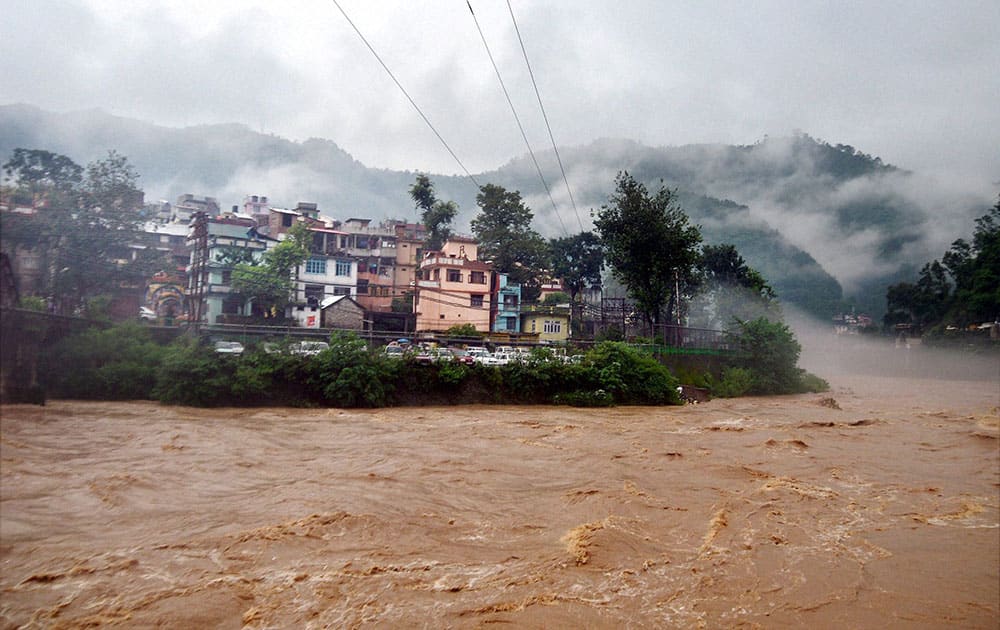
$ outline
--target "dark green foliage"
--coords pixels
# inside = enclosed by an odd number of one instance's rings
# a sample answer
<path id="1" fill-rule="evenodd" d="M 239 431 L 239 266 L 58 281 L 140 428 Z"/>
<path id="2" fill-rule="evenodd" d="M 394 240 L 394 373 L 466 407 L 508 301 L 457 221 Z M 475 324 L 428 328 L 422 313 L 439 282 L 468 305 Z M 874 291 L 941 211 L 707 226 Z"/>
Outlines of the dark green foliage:
<path id="1" fill-rule="evenodd" d="M 977 219 L 972 244 L 963 239 L 956 240 L 942 258 L 926 264 L 921 270 L 916 283 L 903 282 L 890 286 L 886 292 L 887 312 L 884 319 L 885 325 L 910 324 L 924 331 L 935 327 L 942 328 L 949 324 L 959 327 L 997 320 L 1000 315 L 1000 198 L 986 215 Z"/>
<path id="2" fill-rule="evenodd" d="M 583 363 L 598 371 L 598 388 L 609 392 L 618 404 L 680 404 L 680 398 L 676 390 L 678 383 L 667 368 L 653 358 L 624 343 L 618 342 L 602 342 L 588 352 Z"/>
<path id="3" fill-rule="evenodd" d="M 165 349 L 153 342 L 148 330 L 135 323 L 126 323 L 103 330 L 95 329 L 65 338 L 44 357 L 44 376 L 47 391 L 51 397 L 81 399 L 116 400 L 150 399 Z"/>
<path id="4" fill-rule="evenodd" d="M 212 347 L 195 339 L 183 338 L 168 347 L 156 377 L 156 384 L 152 391 L 152 397 L 163 403 L 207 407 L 233 404 L 234 398 L 232 391 L 235 381 L 235 376 L 240 358 L 235 356 L 219 356 Z"/>
<path id="5" fill-rule="evenodd" d="M 710 387 L 712 394 L 717 397 L 724 398 L 740 397 L 747 393 L 754 385 L 754 373 L 748 368 L 728 367 L 723 370 L 721 378 Z"/>
<path id="6" fill-rule="evenodd" d="M 438 200 L 435 193 L 433 184 L 426 174 L 418 174 L 415 183 L 409 188 L 409 193 L 415 204 L 415 208 L 421 212 L 421 220 L 428 232 L 428 238 L 424 245 L 424 251 L 439 251 L 451 234 L 451 224 L 458 211 L 458 206 L 455 202 Z"/>
<path id="7" fill-rule="evenodd" d="M 466 324 L 457 324 L 450 327 L 444 332 L 445 336 L 452 338 L 462 338 L 479 339 L 483 337 L 483 333 L 477 330 L 474 324 L 464 323 Z"/>
<path id="8" fill-rule="evenodd" d="M 363 340 L 353 333 L 333 332 L 330 341 L 330 348 L 311 358 L 308 382 L 314 391 L 321 391 L 324 404 L 348 407 L 379 407 L 387 404 L 394 388 L 397 373 L 401 366 L 400 362 L 387 359 L 384 355 L 371 350 Z"/>
<path id="9" fill-rule="evenodd" d="M 131 249 L 131 245 L 141 241 L 141 209 L 143 194 L 137 187 L 138 176 L 125 157 L 111 150 L 105 158 L 90 163 L 85 171 L 66 157 L 45 151 L 16 149 L 4 169 L 14 178 L 15 190 L 24 190 L 37 210 L 34 214 L 4 213 L 0 244 L 5 252 L 14 249 L 32 250 L 39 257 L 39 267 L 53 271 L 42 275 L 40 284 L 35 291 L 50 298 L 54 309 L 61 314 L 73 314 L 94 296 L 114 293 L 124 286 L 140 284 L 165 265 L 162 255 L 154 249 Z"/>
<path id="10" fill-rule="evenodd" d="M 687 216 L 675 201 L 675 193 L 662 185 L 655 194 L 650 195 L 645 186 L 626 172 L 621 172 L 616 179 L 616 191 L 599 211 L 594 223 L 605 248 L 607 260 L 614 275 L 628 290 L 647 323 L 655 327 L 664 319 L 673 323 L 678 299 L 689 294 L 697 282 L 695 271 L 700 255 L 701 234 L 697 227 L 689 224 Z M 681 295 L 676 294 L 679 287 Z"/>
<path id="11" fill-rule="evenodd" d="M 591 232 L 582 232 L 573 236 L 550 239 L 548 243 L 552 274 L 563 281 L 564 286 L 569 292 L 569 296 L 574 303 L 581 291 L 588 287 L 601 286 L 601 274 L 604 262 L 604 248 L 599 237 Z"/>
<path id="12" fill-rule="evenodd" d="M 536 300 L 539 294 L 538 281 L 547 264 L 548 250 L 546 242 L 531 226 L 533 212 L 524 204 L 519 191 L 508 191 L 502 187 L 491 184 L 483 185 L 475 200 L 482 211 L 471 221 L 471 229 L 479 244 L 479 259 L 491 261 L 496 271 L 507 274 L 512 283 L 520 284 L 522 288 L 522 300 L 528 302 Z"/>
<path id="13" fill-rule="evenodd" d="M 785 394 L 799 391 L 801 371 L 796 365 L 801 348 L 788 326 L 779 322 L 771 322 L 763 318 L 750 321 L 737 321 L 737 329 L 727 334 L 727 340 L 737 352 L 737 366 L 750 370 L 753 375 L 753 384 L 748 391 L 754 394 Z"/>

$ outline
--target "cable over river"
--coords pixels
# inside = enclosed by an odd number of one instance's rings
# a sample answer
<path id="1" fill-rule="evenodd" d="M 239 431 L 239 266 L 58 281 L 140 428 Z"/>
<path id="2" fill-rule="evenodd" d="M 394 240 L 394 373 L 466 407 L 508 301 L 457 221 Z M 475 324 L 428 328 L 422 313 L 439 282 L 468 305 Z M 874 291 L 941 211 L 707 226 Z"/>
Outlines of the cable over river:
<path id="1" fill-rule="evenodd" d="M 77 628 L 109 625 L 205 628 L 470 627 L 506 622 L 516 627 L 835 627 L 996 628 L 1000 611 L 998 383 L 841 376 L 828 394 L 722 400 L 684 407 L 591 409 L 489 406 L 378 409 L 187 409 L 143 403 L 52 402 L 45 407 L 3 406 L 0 437 L 0 626 Z"/>

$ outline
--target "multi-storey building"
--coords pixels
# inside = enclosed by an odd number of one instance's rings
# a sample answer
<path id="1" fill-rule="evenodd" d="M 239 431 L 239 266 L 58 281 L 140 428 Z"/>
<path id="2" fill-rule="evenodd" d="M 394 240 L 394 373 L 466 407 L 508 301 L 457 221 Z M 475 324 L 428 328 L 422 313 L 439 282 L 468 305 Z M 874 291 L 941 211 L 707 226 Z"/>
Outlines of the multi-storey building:
<path id="1" fill-rule="evenodd" d="M 521 288 L 519 284 L 508 282 L 507 274 L 497 274 L 497 287 L 496 310 L 492 331 L 497 332 L 516 333 L 521 332 L 520 322 L 521 306 Z"/>
<path id="2" fill-rule="evenodd" d="M 253 217 L 258 227 L 268 226 L 270 214 L 270 206 L 267 196 L 253 195 L 248 195 L 244 198 L 243 209 L 243 213 Z"/>
<path id="3" fill-rule="evenodd" d="M 491 330 L 494 293 L 492 289 L 494 280 L 492 265 L 477 260 L 478 247 L 475 240 L 467 237 L 452 237 L 444 245 L 441 251 L 426 252 L 421 262 L 414 307 L 416 316 L 416 330 L 421 331 L 443 331 L 455 325 L 472 324 L 478 331 L 487 332 Z"/>
<path id="4" fill-rule="evenodd" d="M 220 212 L 220 206 L 216 198 L 207 196 L 202 197 L 191 194 L 181 194 L 177 199 L 172 208 L 172 212 L 173 220 L 186 224 L 198 212 L 204 212 L 207 216 L 212 217 L 217 216 Z"/>
<path id="5" fill-rule="evenodd" d="M 188 295 L 191 313 L 200 313 L 201 321 L 214 324 L 224 320 L 226 315 L 250 315 L 253 307 L 246 299 L 232 292 L 231 285 L 232 271 L 239 258 L 247 256 L 260 261 L 270 242 L 256 234 L 254 221 L 247 219 L 229 217 L 207 217 L 205 243 L 199 243 L 194 223 L 188 237 L 188 243 L 192 248 L 190 265 L 187 270 L 189 281 Z M 190 303 L 200 298 L 201 305 Z M 198 258 L 205 255 L 204 266 Z"/>

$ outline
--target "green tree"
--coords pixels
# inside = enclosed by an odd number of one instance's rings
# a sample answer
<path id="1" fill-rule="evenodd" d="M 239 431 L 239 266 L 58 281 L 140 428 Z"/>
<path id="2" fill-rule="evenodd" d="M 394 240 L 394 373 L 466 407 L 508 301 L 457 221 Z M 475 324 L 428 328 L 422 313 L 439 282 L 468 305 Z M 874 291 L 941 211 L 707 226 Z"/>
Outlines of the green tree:
<path id="1" fill-rule="evenodd" d="M 421 211 L 421 220 L 428 231 L 428 238 L 424 247 L 425 251 L 439 251 L 451 234 L 451 224 L 458 212 L 458 205 L 453 201 L 447 201 L 438 200 L 435 193 L 433 184 L 426 174 L 418 174 L 415 183 L 410 187 L 409 192 L 415 203 L 415 208 Z"/>
<path id="2" fill-rule="evenodd" d="M 122 288 L 139 286 L 164 264 L 161 254 L 151 249 L 137 249 L 132 246 L 142 241 L 140 210 L 144 193 L 138 188 L 138 176 L 125 157 L 111 151 L 107 158 L 90 163 L 85 172 L 67 157 L 43 151 L 18 149 L 4 167 L 20 187 L 30 187 L 32 198 L 38 201 L 34 214 L 4 217 L 2 238 L 4 250 L 21 247 L 34 250 L 39 256 L 44 274 L 40 290 L 50 299 L 59 313 L 79 312 L 96 296 L 113 294 Z"/>
<path id="3" fill-rule="evenodd" d="M 673 313 L 680 313 L 677 302 L 697 286 L 696 266 L 699 261 L 700 230 L 688 223 L 688 217 L 674 200 L 674 193 L 662 185 L 657 193 L 651 196 L 645 186 L 623 171 L 616 179 L 616 188 L 607 205 L 602 206 L 595 220 L 595 226 L 605 246 L 606 255 L 614 276 L 627 288 L 647 323 L 654 327 L 659 324 L 665 311 L 669 321 L 674 321 Z"/>
<path id="4" fill-rule="evenodd" d="M 285 239 L 266 252 L 260 261 L 244 262 L 235 265 L 232 274 L 231 286 L 235 292 L 252 301 L 265 311 L 282 311 L 287 303 L 294 287 L 293 272 L 309 257 L 311 236 L 308 226 L 303 222 L 298 222 L 290 228 Z"/>
<path id="5" fill-rule="evenodd" d="M 703 246 L 700 267 L 703 278 L 702 285 L 697 301 L 706 325 L 713 327 L 727 327 L 734 319 L 747 320 L 762 316 L 780 319 L 780 312 L 774 291 L 760 273 L 748 266 L 733 244 L 721 244 Z"/>
<path id="6" fill-rule="evenodd" d="M 540 293 L 540 279 L 546 268 L 547 249 L 545 241 L 530 225 L 534 214 L 523 202 L 519 192 L 507 190 L 500 186 L 488 184 L 481 187 L 476 199 L 481 212 L 471 221 L 471 228 L 479 243 L 479 259 L 492 261 L 496 271 L 507 274 L 511 282 L 521 285 L 522 301 L 529 302 L 536 300 Z"/>
<path id="7" fill-rule="evenodd" d="M 736 349 L 738 367 L 749 370 L 752 375 L 749 393 L 756 394 L 783 394 L 801 391 L 803 371 L 796 366 L 802 348 L 787 325 L 779 322 L 771 322 L 764 318 L 759 318 L 751 321 L 737 321 L 737 329 L 728 333 L 727 338 L 732 347 Z"/>
<path id="8" fill-rule="evenodd" d="M 68 157 L 43 150 L 16 148 L 11 157 L 2 167 L 7 176 L 13 178 L 14 186 L 22 192 L 30 202 L 32 209 L 41 206 L 64 206 L 72 202 L 71 197 L 77 192 L 82 180 L 83 169 Z"/>
<path id="9" fill-rule="evenodd" d="M 589 286 L 601 286 L 601 274 L 604 262 L 604 250 L 600 238 L 592 232 L 585 231 L 572 236 L 550 239 L 549 246 L 552 273 L 562 281 L 564 287 L 569 293 L 571 301 L 575 303 L 580 293 Z"/>

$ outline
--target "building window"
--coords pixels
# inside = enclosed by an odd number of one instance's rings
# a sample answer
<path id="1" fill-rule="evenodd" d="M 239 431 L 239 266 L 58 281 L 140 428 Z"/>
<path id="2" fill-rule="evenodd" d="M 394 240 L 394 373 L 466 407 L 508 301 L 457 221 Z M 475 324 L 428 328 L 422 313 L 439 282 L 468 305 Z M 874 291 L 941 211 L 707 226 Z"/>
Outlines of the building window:
<path id="1" fill-rule="evenodd" d="M 369 292 L 369 281 L 364 279 L 359 279 L 358 283 L 357 290 L 358 295 L 367 295 Z M 373 287 L 376 290 L 372 293 L 373 295 L 377 294 L 377 285 Z"/>
<path id="2" fill-rule="evenodd" d="M 282 214 L 282 227 L 292 227 L 292 219 L 293 219 L 292 215 Z"/>
<path id="3" fill-rule="evenodd" d="M 227 270 L 222 270 L 221 275 L 221 285 L 230 285 L 232 277 L 232 270 L 225 269 Z"/>
<path id="4" fill-rule="evenodd" d="M 323 299 L 324 295 L 324 289 L 323 285 L 310 284 L 306 284 L 304 288 L 304 293 L 306 301 L 310 303 L 315 302 L 317 303 Z"/>
<path id="5" fill-rule="evenodd" d="M 326 259 L 318 258 L 310 258 L 306 263 L 305 273 L 309 274 L 326 274 Z"/>
<path id="6" fill-rule="evenodd" d="M 518 306 L 518 296 L 514 295 L 504 295 L 504 305 L 505 309 L 516 309 Z"/>
<path id="7" fill-rule="evenodd" d="M 517 317 L 506 317 L 506 330 L 511 331 L 517 331 Z"/>
<path id="8" fill-rule="evenodd" d="M 340 260 L 336 261 L 335 275 L 349 277 L 351 274 L 351 265 L 350 261 Z"/>
<path id="9" fill-rule="evenodd" d="M 543 333 L 561 333 L 561 322 L 552 320 L 545 320 L 543 324 Z"/>
<path id="10" fill-rule="evenodd" d="M 343 287 L 337 286 L 339 287 L 334 287 L 333 294 L 336 295 L 345 295 L 349 296 L 351 293 L 350 287 Z"/>
<path id="11" fill-rule="evenodd" d="M 484 295 L 480 294 L 474 294 L 470 296 L 470 307 L 475 308 L 482 308 L 484 301 Z"/>
<path id="12" fill-rule="evenodd" d="M 439 281 L 440 279 L 440 269 L 435 268 L 433 271 L 432 276 L 432 280 L 435 281 Z"/>
<path id="13" fill-rule="evenodd" d="M 461 271 L 457 269 L 447 269 L 447 280 L 450 282 L 454 282 L 458 283 L 462 282 L 462 278 Z"/>
<path id="14" fill-rule="evenodd" d="M 469 282 L 473 284 L 485 284 L 485 273 L 481 271 L 471 271 Z"/>

